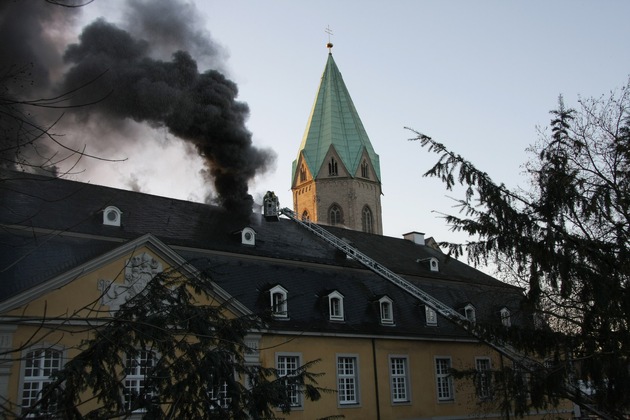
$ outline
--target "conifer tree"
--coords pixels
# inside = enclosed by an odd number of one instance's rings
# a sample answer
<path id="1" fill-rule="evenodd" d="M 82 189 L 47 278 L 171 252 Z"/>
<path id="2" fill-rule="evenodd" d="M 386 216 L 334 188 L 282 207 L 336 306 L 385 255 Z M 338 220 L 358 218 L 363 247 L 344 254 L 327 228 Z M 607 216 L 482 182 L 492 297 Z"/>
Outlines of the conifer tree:
<path id="1" fill-rule="evenodd" d="M 444 215 L 446 222 L 453 230 L 467 233 L 475 239 L 466 244 L 442 242 L 452 256 L 460 256 L 465 251 L 473 263 L 494 263 L 503 274 L 508 272 L 526 281 L 528 307 L 545 320 L 546 327 L 531 331 L 516 329 L 488 332 L 488 340 L 500 338 L 525 354 L 536 355 L 547 367 L 529 378 L 527 398 L 516 398 L 517 388 L 503 381 L 503 401 L 512 399 L 504 411 L 523 415 L 527 405 L 541 408 L 567 397 L 610 418 L 627 417 L 630 407 L 630 173 L 630 93 L 627 86 L 607 97 L 580 100 L 578 109 L 567 108 L 560 96 L 557 109 L 553 110 L 549 133 L 541 132 L 538 143 L 531 147 L 532 157 L 525 166 L 530 184 L 529 188 L 508 188 L 505 184 L 495 182 L 488 174 L 431 137 L 412 130 L 424 148 L 439 155 L 438 161 L 423 176 L 440 178 L 447 190 L 464 186 L 463 198 L 457 200 L 460 213 Z M 572 386 L 578 393 L 566 392 Z"/>

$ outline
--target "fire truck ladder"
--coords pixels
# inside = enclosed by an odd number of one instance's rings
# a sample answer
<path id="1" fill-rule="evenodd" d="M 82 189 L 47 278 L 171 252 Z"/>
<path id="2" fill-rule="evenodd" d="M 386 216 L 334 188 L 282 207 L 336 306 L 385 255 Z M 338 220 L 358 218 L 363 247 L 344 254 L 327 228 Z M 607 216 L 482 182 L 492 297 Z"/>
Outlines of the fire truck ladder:
<path id="1" fill-rule="evenodd" d="M 410 294 L 435 311 L 463 328 L 473 336 L 515 362 L 526 370 L 545 369 L 542 363 L 521 353 L 505 343 L 496 341 L 482 335 L 480 331 L 475 330 L 474 324 L 459 312 L 435 298 L 410 282 L 372 259 L 357 249 L 310 220 L 302 220 L 296 217 L 295 213 L 288 208 L 283 208 L 279 212 L 326 242 L 362 264 L 366 267 Z M 608 415 L 599 411 L 586 401 L 590 399 L 576 387 L 570 384 L 566 384 L 565 389 L 568 398 L 587 410 L 605 419 L 611 419 Z"/>

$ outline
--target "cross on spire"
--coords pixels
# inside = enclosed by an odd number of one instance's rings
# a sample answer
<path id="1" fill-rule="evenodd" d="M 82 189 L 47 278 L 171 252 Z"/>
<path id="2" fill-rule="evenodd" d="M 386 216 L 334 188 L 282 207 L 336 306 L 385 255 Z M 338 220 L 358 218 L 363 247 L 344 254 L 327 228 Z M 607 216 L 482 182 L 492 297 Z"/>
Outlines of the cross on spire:
<path id="1" fill-rule="evenodd" d="M 325 31 L 328 35 L 328 42 L 326 46 L 329 50 L 329 53 L 331 53 L 331 48 L 332 50 L 333 45 L 331 41 L 331 35 L 333 35 L 333 32 L 329 25 L 328 24 L 325 30 Z"/>

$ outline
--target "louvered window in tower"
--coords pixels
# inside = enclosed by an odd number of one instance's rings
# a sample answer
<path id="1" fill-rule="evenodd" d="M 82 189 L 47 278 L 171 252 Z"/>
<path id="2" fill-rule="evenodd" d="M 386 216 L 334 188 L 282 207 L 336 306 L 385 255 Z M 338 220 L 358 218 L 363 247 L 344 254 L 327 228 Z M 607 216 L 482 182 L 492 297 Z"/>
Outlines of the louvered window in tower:
<path id="1" fill-rule="evenodd" d="M 368 206 L 364 206 L 363 210 L 362 211 L 362 229 L 364 232 L 371 233 L 373 232 L 373 225 L 372 214 L 370 209 Z"/>
<path id="2" fill-rule="evenodd" d="M 364 159 L 361 165 L 361 176 L 364 178 L 369 178 L 368 165 L 367 161 L 365 160 Z"/>
<path id="3" fill-rule="evenodd" d="M 331 158 L 328 165 L 329 165 L 329 176 L 337 176 L 338 174 L 338 165 L 336 159 L 333 157 L 331 157 Z"/>

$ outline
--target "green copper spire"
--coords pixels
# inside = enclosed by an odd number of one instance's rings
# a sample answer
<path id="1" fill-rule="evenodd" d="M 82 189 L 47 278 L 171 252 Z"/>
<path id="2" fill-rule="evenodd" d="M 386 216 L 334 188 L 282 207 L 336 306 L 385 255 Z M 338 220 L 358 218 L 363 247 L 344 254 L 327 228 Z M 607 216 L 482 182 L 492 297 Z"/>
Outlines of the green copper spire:
<path id="1" fill-rule="evenodd" d="M 364 151 L 368 154 L 379 182 L 381 177 L 379 157 L 374 150 L 331 53 L 330 52 L 328 58 L 316 99 L 311 112 L 298 154 L 302 151 L 306 163 L 311 173 L 316 176 L 332 144 L 344 165 L 352 176 L 356 173 Z M 293 175 L 295 178 L 297 159 L 293 164 Z"/>

